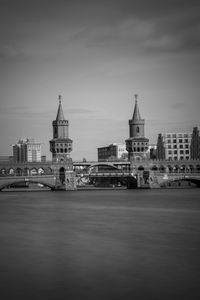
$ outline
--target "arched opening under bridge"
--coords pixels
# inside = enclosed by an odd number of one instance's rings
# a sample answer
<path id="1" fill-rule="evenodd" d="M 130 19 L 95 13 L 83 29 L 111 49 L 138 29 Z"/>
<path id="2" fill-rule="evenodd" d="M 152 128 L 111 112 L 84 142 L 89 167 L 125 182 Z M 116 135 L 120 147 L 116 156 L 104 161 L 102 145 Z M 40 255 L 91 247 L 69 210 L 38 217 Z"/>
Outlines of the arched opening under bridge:
<path id="1" fill-rule="evenodd" d="M 65 168 L 63 167 L 62 166 L 59 170 L 59 177 L 61 184 L 64 184 L 65 182 Z"/>

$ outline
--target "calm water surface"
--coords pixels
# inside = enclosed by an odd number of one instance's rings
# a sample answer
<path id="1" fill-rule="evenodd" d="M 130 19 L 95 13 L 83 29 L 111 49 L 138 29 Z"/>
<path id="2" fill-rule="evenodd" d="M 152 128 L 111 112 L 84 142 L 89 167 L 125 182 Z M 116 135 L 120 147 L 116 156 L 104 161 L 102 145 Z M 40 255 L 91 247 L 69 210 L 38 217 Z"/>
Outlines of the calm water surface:
<path id="1" fill-rule="evenodd" d="M 0 292 L 4 299 L 76 299 L 155 299 L 200 299 L 200 189 L 175 190 L 110 190 L 66 192 L 0 192 Z"/>

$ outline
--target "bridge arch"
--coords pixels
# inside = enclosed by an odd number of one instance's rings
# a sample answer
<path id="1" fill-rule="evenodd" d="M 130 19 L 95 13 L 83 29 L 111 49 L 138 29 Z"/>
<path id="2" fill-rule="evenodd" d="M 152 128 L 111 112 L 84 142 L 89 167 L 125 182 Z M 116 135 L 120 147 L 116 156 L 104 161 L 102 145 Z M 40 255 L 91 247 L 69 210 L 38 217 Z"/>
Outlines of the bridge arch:
<path id="1" fill-rule="evenodd" d="M 46 168 L 45 169 L 45 174 L 52 174 L 53 172 L 51 168 L 52 167 L 48 167 Z"/>
<path id="2" fill-rule="evenodd" d="M 167 166 L 169 173 L 172 173 L 173 171 L 173 167 L 171 165 L 167 165 Z"/>
<path id="3" fill-rule="evenodd" d="M 109 166 L 113 168 L 118 169 L 118 167 L 116 167 L 113 163 L 107 162 L 96 162 L 98 163 L 94 163 L 87 167 L 89 168 L 89 169 L 94 167 L 97 166 Z"/>
<path id="4" fill-rule="evenodd" d="M 65 168 L 63 167 L 62 166 L 59 170 L 59 178 L 61 183 L 64 184 L 65 180 Z"/>
<path id="5" fill-rule="evenodd" d="M 153 165 L 151 169 L 153 171 L 157 171 L 158 169 L 159 168 L 155 165 Z"/>
<path id="6" fill-rule="evenodd" d="M 142 165 L 141 164 L 138 168 L 139 171 L 143 171 L 144 170 L 144 166 Z"/>
<path id="7" fill-rule="evenodd" d="M 1 176 L 2 175 L 6 175 L 6 173 L 7 173 L 5 168 L 2 168 L 0 171 Z"/>
<path id="8" fill-rule="evenodd" d="M 41 175 L 45 173 L 45 171 L 41 166 L 38 170 L 38 174 Z"/>
<path id="9" fill-rule="evenodd" d="M 194 168 L 195 170 L 194 165 L 190 164 L 189 166 L 190 170 L 190 172 L 194 172 Z"/>
<path id="10" fill-rule="evenodd" d="M 29 168 L 26 167 L 24 170 L 24 175 L 27 176 L 31 173 L 30 172 Z"/>
<path id="11" fill-rule="evenodd" d="M 199 172 L 200 172 L 200 165 L 196 165 L 196 171 Z"/>
<path id="12" fill-rule="evenodd" d="M 30 175 L 37 175 L 38 173 L 38 171 L 36 167 L 32 167 L 34 168 L 31 168 L 30 173 Z"/>
<path id="13" fill-rule="evenodd" d="M 15 171 L 15 175 L 18 176 L 22 176 L 23 174 L 23 170 L 21 168 L 17 168 Z"/>
<path id="14" fill-rule="evenodd" d="M 8 175 L 14 175 L 15 172 L 13 168 L 9 168 L 8 171 Z"/>
<path id="15" fill-rule="evenodd" d="M 11 186 L 12 185 L 23 183 L 28 185 L 30 183 L 37 184 L 41 184 L 53 190 L 55 189 L 56 181 L 56 177 L 54 176 L 47 177 L 43 176 L 37 176 L 26 178 L 28 177 L 22 176 L 15 177 L 9 176 L 11 177 L 6 177 L 4 180 L 3 177 L 1 181 L 0 182 L 0 191 L 7 187 Z"/>
<path id="16" fill-rule="evenodd" d="M 160 173 L 161 172 L 165 172 L 166 168 L 164 165 L 160 165 L 159 168 Z"/>

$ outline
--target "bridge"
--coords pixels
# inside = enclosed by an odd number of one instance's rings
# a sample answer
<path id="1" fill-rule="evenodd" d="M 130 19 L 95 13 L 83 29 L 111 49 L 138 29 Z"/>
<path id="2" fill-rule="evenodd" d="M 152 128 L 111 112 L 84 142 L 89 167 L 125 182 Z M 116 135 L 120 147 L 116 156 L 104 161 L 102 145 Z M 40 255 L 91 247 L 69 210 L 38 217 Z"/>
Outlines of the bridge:
<path id="1" fill-rule="evenodd" d="M 72 180 L 78 185 L 85 185 L 89 184 L 100 185 L 121 185 L 142 187 L 147 185 L 152 188 L 166 185 L 176 181 L 189 181 L 199 187 L 200 175 L 200 161 L 198 160 L 165 161 L 151 160 L 142 160 L 138 161 L 104 161 L 98 162 L 94 161 L 84 162 L 73 162 L 72 171 L 74 175 L 66 179 L 67 169 L 67 164 L 63 164 L 54 168 L 56 164 L 51 161 L 43 163 L 44 162 L 26 163 L 0 162 L 0 190 L 9 185 L 15 182 L 29 182 L 40 183 L 54 190 L 56 186 L 67 184 L 67 180 Z"/>
<path id="2" fill-rule="evenodd" d="M 159 174 L 161 173 L 154 173 L 152 177 L 150 177 L 150 181 L 156 183 L 161 187 L 170 186 L 174 183 L 179 183 L 179 185 L 181 185 L 181 181 L 184 181 L 195 184 L 198 187 L 200 187 L 200 173 L 173 173 L 175 174 L 170 173 L 166 174 L 168 173 Z"/>
<path id="3" fill-rule="evenodd" d="M 52 175 L 41 175 L 39 176 L 10 176 L 0 177 L 0 191 L 7 187 L 16 185 L 20 183 L 24 183 L 24 186 L 28 186 L 29 183 L 33 183 L 40 184 L 51 189 L 52 190 L 54 190 L 56 186 L 56 176 Z"/>

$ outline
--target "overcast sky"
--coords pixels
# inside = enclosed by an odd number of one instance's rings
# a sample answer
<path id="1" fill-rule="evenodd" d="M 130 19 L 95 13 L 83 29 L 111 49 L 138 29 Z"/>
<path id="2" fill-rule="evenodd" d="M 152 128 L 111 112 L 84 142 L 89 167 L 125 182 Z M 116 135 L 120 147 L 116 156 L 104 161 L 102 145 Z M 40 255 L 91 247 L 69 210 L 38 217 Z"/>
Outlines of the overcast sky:
<path id="1" fill-rule="evenodd" d="M 88 160 L 97 159 L 97 147 L 105 146 L 115 142 L 124 142 L 129 133 L 128 120 L 132 117 L 134 106 L 134 94 L 137 93 L 140 113 L 145 120 L 145 135 L 150 139 L 150 143 L 155 143 L 159 132 L 191 132 L 193 127 L 200 124 L 200 81 L 200 1 L 168 0 L 91 0 L 0 0 L 0 139 L 0 155 L 12 155 L 11 145 L 23 137 L 34 138 L 38 142 L 42 142 L 43 155 L 50 159 L 49 141 L 52 137 L 52 122 L 56 117 L 58 105 L 58 94 L 62 95 L 62 103 L 65 116 L 69 121 L 69 136 L 74 142 L 74 148 L 71 157 L 75 160 L 81 160 L 85 156 Z"/>

